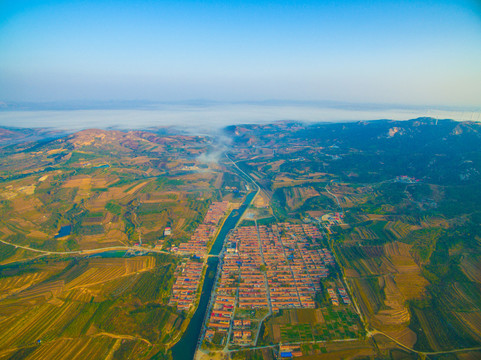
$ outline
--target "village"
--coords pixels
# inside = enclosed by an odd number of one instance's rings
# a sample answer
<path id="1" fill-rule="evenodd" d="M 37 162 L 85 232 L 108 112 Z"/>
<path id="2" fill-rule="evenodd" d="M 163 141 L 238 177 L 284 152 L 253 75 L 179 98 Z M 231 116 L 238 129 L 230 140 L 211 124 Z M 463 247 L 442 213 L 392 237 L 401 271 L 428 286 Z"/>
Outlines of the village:
<path id="1" fill-rule="evenodd" d="M 325 291 L 325 296 L 331 306 L 349 305 L 351 301 L 343 285 L 335 281 L 324 281 L 336 265 L 333 255 L 327 248 L 321 245 L 323 236 L 317 227 L 308 223 L 297 224 L 285 223 L 267 225 L 241 226 L 231 230 L 224 242 L 219 258 L 219 263 L 201 335 L 200 343 L 206 349 L 247 348 L 257 345 L 263 322 L 283 309 L 313 309 L 318 307 L 319 296 Z M 231 206 L 228 201 L 211 203 L 203 221 L 194 232 L 189 241 L 171 249 L 173 253 L 190 257 L 179 264 L 169 304 L 176 307 L 178 311 L 189 313 L 195 309 L 205 271 L 205 262 L 208 257 L 209 249 L 221 226 L 221 219 L 226 216 Z"/>
<path id="2" fill-rule="evenodd" d="M 206 254 L 211 241 L 214 237 L 219 227 L 219 222 L 226 214 L 230 205 L 226 200 L 222 202 L 214 202 L 210 205 L 202 224 L 200 224 L 187 243 L 182 243 L 177 247 L 171 248 L 172 252 L 184 255 L 192 255 L 194 258 L 182 264 L 175 282 L 172 289 L 172 295 L 169 301 L 169 305 L 176 306 L 178 310 L 183 310 L 188 311 L 194 307 L 194 301 L 196 297 L 200 283 L 201 283 L 204 264 L 200 259 Z"/>
<path id="3" fill-rule="evenodd" d="M 329 268 L 335 265 L 334 258 L 329 250 L 320 246 L 315 240 L 323 237 L 314 225 L 281 223 L 276 225 L 266 226 L 246 226 L 235 229 L 231 234 L 225 245 L 213 299 L 206 323 L 204 341 L 207 346 L 256 346 L 262 321 L 269 315 L 277 313 L 282 309 L 298 309 L 315 308 L 315 295 L 321 291 L 321 280 L 329 275 Z M 344 288 L 339 288 L 338 293 L 345 305 L 351 303 Z M 338 307 L 339 301 L 335 292 L 331 298 L 331 304 Z M 329 293 L 335 289 L 328 289 Z"/>

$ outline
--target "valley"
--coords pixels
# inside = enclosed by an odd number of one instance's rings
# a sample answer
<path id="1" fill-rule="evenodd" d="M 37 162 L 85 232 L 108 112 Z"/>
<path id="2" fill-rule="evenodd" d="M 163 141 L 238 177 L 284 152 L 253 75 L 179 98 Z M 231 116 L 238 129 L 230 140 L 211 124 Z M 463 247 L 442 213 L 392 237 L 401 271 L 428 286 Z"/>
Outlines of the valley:
<path id="1" fill-rule="evenodd" d="M 479 208 L 481 172 L 481 129 L 477 123 L 422 118 L 408 121 L 380 121 L 337 124 L 306 124 L 288 121 L 262 125 L 235 125 L 223 129 L 230 144 L 221 143 L 215 135 L 192 135 L 171 128 L 126 131 L 93 129 L 67 134 L 30 130 L 12 138 L 13 129 L 4 130 L 0 151 L 0 359 L 172 359 L 272 359 L 283 358 L 314 359 L 473 359 L 481 354 L 481 212 Z M 178 350 L 194 340 L 196 348 Z"/>

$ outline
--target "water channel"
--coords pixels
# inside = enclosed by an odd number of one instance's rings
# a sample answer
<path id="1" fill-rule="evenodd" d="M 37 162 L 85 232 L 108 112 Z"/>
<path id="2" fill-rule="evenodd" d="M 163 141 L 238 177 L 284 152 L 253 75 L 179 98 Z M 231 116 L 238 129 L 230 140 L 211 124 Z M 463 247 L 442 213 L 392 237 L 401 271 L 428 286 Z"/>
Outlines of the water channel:
<path id="1" fill-rule="evenodd" d="M 218 257 L 210 257 L 208 260 L 208 265 L 202 289 L 201 296 L 198 307 L 191 320 L 184 334 L 180 340 L 172 349 L 172 355 L 174 360 L 188 360 L 194 358 L 198 340 L 202 329 L 203 322 L 213 287 L 219 261 Z M 235 227 L 250 204 L 256 193 L 252 192 L 247 195 L 246 199 L 239 209 L 233 210 L 224 223 L 210 251 L 209 255 L 219 255 L 223 247 L 227 234 Z"/>

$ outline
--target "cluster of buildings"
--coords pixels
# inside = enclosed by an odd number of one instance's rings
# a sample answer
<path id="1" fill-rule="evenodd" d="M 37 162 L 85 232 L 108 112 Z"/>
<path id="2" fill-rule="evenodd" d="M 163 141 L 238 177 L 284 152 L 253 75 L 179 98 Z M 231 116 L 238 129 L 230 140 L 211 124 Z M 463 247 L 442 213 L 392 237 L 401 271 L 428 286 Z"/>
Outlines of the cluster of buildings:
<path id="1" fill-rule="evenodd" d="M 235 306 L 235 298 L 230 296 L 223 296 L 221 295 L 217 297 L 211 312 L 208 324 L 210 328 L 218 330 L 218 331 L 225 332 L 229 330 L 231 320 Z"/>
<path id="2" fill-rule="evenodd" d="M 410 184 L 415 183 L 420 181 L 420 180 L 413 177 L 410 177 L 406 175 L 400 175 L 402 176 L 397 176 L 394 180 L 394 182 L 405 183 Z"/>
<path id="3" fill-rule="evenodd" d="M 208 243 L 214 234 L 221 219 L 226 213 L 229 207 L 229 202 L 224 201 L 222 202 L 213 202 L 209 207 L 202 224 L 200 224 L 188 242 L 180 244 L 178 248 L 171 249 L 176 252 L 201 256 L 206 254 Z M 199 285 L 203 268 L 203 262 L 188 261 L 182 268 L 173 287 L 172 294 L 169 304 L 176 305 L 178 310 L 188 310 L 193 304 Z"/>
<path id="4" fill-rule="evenodd" d="M 232 338 L 231 342 L 235 344 L 246 344 L 251 343 L 253 334 L 251 330 L 251 320 L 245 320 L 240 319 L 238 320 L 234 320 L 233 323 L 233 327 Z"/>
<path id="5" fill-rule="evenodd" d="M 325 227 L 329 233 L 333 233 L 332 232 L 330 228 L 333 226 L 340 226 L 344 225 L 343 218 L 344 218 L 344 214 L 337 212 L 336 213 L 332 213 L 326 214 L 321 217 L 321 219 L 324 223 Z"/>
<path id="6" fill-rule="evenodd" d="M 234 330 L 232 336 L 232 343 L 235 344 L 247 344 L 251 343 L 252 339 L 252 332 L 250 331 L 238 330 Z"/>
<path id="7" fill-rule="evenodd" d="M 322 238 L 318 228 L 308 224 L 291 224 L 283 223 L 278 225 L 274 225 L 270 228 L 264 227 L 259 228 L 264 257 L 267 269 L 267 276 L 272 308 L 273 312 L 286 308 L 315 308 L 315 293 L 321 291 L 320 280 L 328 276 L 328 265 L 334 265 L 334 259 L 329 251 L 318 246 L 314 239 Z"/>
<path id="8" fill-rule="evenodd" d="M 188 242 L 180 244 L 179 247 L 171 249 L 175 252 L 194 255 L 202 257 L 206 254 L 208 243 L 214 235 L 216 231 L 220 220 L 226 213 L 229 207 L 229 202 L 224 201 L 222 202 L 214 202 L 210 205 L 202 224 L 199 225 L 191 237 Z"/>
<path id="9" fill-rule="evenodd" d="M 336 264 L 330 251 L 318 245 L 315 240 L 323 237 L 316 227 L 309 224 L 281 224 L 269 226 L 253 226 L 239 227 L 231 233 L 220 265 L 220 274 L 216 286 L 214 304 L 207 325 L 206 340 L 212 339 L 217 331 L 225 335 L 232 330 L 230 341 L 236 344 L 246 344 L 252 341 L 254 324 L 234 316 L 235 310 L 269 309 L 275 312 L 281 309 L 298 308 L 315 308 L 315 294 L 321 290 L 320 279 L 328 276 L 330 266 Z"/>
<path id="10" fill-rule="evenodd" d="M 280 345 L 279 354 L 278 358 L 283 359 L 293 359 L 291 358 L 302 356 L 303 354 L 301 350 L 300 346 L 290 345 Z"/>
<path id="11" fill-rule="evenodd" d="M 182 269 L 173 286 L 172 293 L 169 303 L 172 306 L 176 305 L 178 310 L 184 310 L 188 311 L 194 302 L 200 282 L 203 268 L 203 262 L 189 261 L 182 265 Z"/>
<path id="12" fill-rule="evenodd" d="M 237 275 L 239 279 L 238 292 L 238 307 L 242 309 L 268 308 L 268 304 L 267 291 L 264 273 L 261 270 L 264 264 L 259 247 L 259 241 L 257 228 L 253 226 L 239 228 L 230 237 L 231 242 L 235 243 L 238 250 L 236 254 L 231 255 L 230 261 L 234 260 L 238 265 Z"/>
<path id="13" fill-rule="evenodd" d="M 327 291 L 330 298 L 331 302 L 334 306 L 338 306 L 340 305 L 338 296 L 337 295 L 334 289 L 335 288 L 328 288 Z M 345 289 L 341 287 L 338 287 L 338 293 L 343 303 L 343 304 L 348 305 L 351 303 L 350 299 Z"/>
<path id="14" fill-rule="evenodd" d="M 227 245 L 227 251 L 222 260 L 220 274 L 216 286 L 214 304 L 208 322 L 205 338 L 209 341 L 217 331 L 226 336 L 233 325 L 232 343 L 250 342 L 252 337 L 251 330 L 251 322 L 236 320 L 232 321 L 236 307 L 247 309 L 268 307 L 267 292 L 264 282 L 264 276 L 260 269 L 262 261 L 259 251 L 259 244 L 256 227 L 239 227 L 231 233 Z M 219 311 L 223 311 L 224 318 L 219 317 Z M 237 248 L 241 240 L 243 245 L 242 249 Z"/>

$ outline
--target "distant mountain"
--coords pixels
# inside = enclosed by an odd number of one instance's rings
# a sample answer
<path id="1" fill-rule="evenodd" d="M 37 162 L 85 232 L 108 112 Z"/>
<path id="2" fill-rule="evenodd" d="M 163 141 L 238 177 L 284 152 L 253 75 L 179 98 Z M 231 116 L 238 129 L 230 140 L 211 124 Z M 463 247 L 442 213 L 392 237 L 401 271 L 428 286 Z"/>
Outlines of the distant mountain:
<path id="1" fill-rule="evenodd" d="M 225 132 L 233 138 L 233 144 L 238 147 L 249 146 L 280 148 L 298 144 L 302 146 L 309 145 L 314 148 L 325 149 L 325 153 L 339 156 L 338 160 L 330 164 L 331 171 L 335 169 L 341 174 L 343 168 L 359 172 L 366 181 L 380 180 L 405 173 L 418 178 L 423 178 L 438 183 L 481 182 L 481 124 L 474 122 L 458 122 L 451 120 L 440 120 L 429 118 L 419 118 L 407 121 L 395 121 L 387 120 L 324 124 L 303 124 L 296 122 L 288 122 L 265 125 L 243 125 L 226 127 Z"/>
<path id="2" fill-rule="evenodd" d="M 48 139 L 53 139 L 61 137 L 67 135 L 68 133 L 64 131 L 57 130 L 46 128 L 35 128 L 37 129 L 27 128 L 0 127 L 0 147 L 3 147 L 15 144 L 23 143 L 25 142 L 40 141 Z"/>

